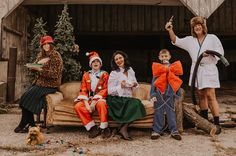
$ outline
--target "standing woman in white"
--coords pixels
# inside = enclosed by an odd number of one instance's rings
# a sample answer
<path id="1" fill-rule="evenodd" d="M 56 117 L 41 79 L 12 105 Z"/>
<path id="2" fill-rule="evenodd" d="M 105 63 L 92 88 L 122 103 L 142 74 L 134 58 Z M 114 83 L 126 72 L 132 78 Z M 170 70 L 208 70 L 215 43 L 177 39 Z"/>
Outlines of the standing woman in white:
<path id="1" fill-rule="evenodd" d="M 215 92 L 215 88 L 220 88 L 219 78 L 219 74 L 216 65 L 218 60 L 215 56 L 204 53 L 209 50 L 212 50 L 224 55 L 224 51 L 221 43 L 219 39 L 213 34 L 207 34 L 207 30 L 206 21 L 203 17 L 197 17 L 193 17 L 190 22 L 191 30 L 191 36 L 187 36 L 183 38 L 179 38 L 174 34 L 172 22 L 167 22 L 165 28 L 168 32 L 171 40 L 173 44 L 187 51 L 192 59 L 191 71 L 190 72 L 189 85 L 191 85 L 191 81 L 194 68 L 197 60 L 199 56 L 203 53 L 204 58 L 201 60 L 200 65 L 197 72 L 196 85 L 197 91 L 199 98 L 199 104 L 201 111 L 200 115 L 208 120 L 208 109 L 209 107 L 214 118 L 214 124 L 217 125 L 217 135 L 221 132 L 219 125 L 219 105 L 216 98 Z"/>

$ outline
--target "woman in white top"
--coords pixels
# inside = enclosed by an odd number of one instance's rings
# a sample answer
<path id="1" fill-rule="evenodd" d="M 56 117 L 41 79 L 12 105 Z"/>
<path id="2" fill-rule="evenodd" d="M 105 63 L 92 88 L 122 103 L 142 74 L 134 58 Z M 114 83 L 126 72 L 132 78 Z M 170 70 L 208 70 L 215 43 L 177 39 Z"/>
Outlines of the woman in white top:
<path id="1" fill-rule="evenodd" d="M 128 126 L 132 121 L 145 117 L 146 115 L 145 109 L 143 105 L 139 99 L 132 98 L 132 94 L 134 90 L 138 87 L 138 84 L 135 76 L 135 72 L 133 70 L 130 66 L 130 65 L 127 54 L 122 51 L 117 51 L 113 54 L 111 62 L 112 70 L 112 71 L 109 76 L 108 83 L 108 95 L 107 100 L 109 116 L 110 116 L 116 121 L 121 124 L 119 131 L 123 139 L 128 140 L 132 140 L 132 139 L 128 133 Z"/>
<path id="2" fill-rule="evenodd" d="M 208 119 L 208 109 L 209 107 L 214 117 L 214 124 L 219 125 L 219 106 L 216 97 L 215 93 L 215 89 L 220 87 L 218 70 L 216 66 L 218 60 L 215 56 L 204 53 L 209 50 L 212 50 L 224 55 L 224 51 L 221 43 L 219 39 L 213 34 L 207 34 L 207 30 L 206 21 L 203 17 L 193 17 L 190 22 L 191 30 L 191 35 L 183 38 L 178 38 L 173 31 L 173 27 L 172 22 L 167 22 L 165 27 L 169 34 L 171 40 L 173 44 L 187 51 L 192 59 L 192 64 L 191 68 L 189 81 L 189 85 L 191 85 L 191 81 L 194 68 L 197 60 L 199 56 L 203 53 L 204 58 L 201 60 L 200 65 L 197 72 L 196 84 L 195 84 L 199 98 L 199 104 L 201 111 L 201 116 Z M 220 133 L 220 128 L 218 127 L 217 133 Z"/>

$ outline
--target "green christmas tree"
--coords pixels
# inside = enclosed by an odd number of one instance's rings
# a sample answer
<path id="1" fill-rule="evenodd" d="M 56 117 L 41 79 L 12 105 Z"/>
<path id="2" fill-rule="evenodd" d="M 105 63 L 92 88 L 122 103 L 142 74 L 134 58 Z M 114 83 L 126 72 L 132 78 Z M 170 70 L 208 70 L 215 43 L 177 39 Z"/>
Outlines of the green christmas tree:
<path id="1" fill-rule="evenodd" d="M 42 18 L 37 18 L 36 20 L 36 24 L 34 26 L 32 30 L 33 35 L 31 39 L 29 40 L 31 41 L 28 47 L 28 56 L 27 54 L 28 59 L 27 61 L 31 63 L 35 61 L 38 53 L 41 51 L 40 42 L 39 42 L 41 37 L 45 36 L 47 33 L 47 32 L 44 28 L 46 24 L 46 21 L 45 24 Z M 28 74 L 30 81 L 34 80 L 34 79 L 36 75 L 34 72 L 29 72 Z"/>
<path id="2" fill-rule="evenodd" d="M 56 24 L 56 29 L 54 33 L 54 37 L 56 46 L 56 50 L 61 54 L 63 61 L 64 68 L 63 73 L 63 80 L 61 81 L 66 82 L 71 81 L 80 80 L 81 76 L 81 66 L 79 61 L 78 60 L 79 47 L 75 42 L 74 33 L 73 35 L 74 29 L 70 21 L 72 19 L 69 15 L 68 10 L 68 6 L 65 4 L 61 15 L 57 16 L 60 18 Z"/>

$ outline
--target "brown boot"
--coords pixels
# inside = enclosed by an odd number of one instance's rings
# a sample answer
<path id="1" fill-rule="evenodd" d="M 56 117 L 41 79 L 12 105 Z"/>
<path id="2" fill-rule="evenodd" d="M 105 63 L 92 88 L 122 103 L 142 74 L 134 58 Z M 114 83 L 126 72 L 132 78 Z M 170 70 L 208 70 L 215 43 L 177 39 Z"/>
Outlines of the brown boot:
<path id="1" fill-rule="evenodd" d="M 101 131 L 96 125 L 94 126 L 89 130 L 89 134 L 88 137 L 90 138 L 94 138 L 101 134 Z"/>
<path id="2" fill-rule="evenodd" d="M 111 135 L 111 131 L 109 127 L 108 127 L 104 129 L 101 129 L 101 134 L 102 138 L 109 138 Z"/>

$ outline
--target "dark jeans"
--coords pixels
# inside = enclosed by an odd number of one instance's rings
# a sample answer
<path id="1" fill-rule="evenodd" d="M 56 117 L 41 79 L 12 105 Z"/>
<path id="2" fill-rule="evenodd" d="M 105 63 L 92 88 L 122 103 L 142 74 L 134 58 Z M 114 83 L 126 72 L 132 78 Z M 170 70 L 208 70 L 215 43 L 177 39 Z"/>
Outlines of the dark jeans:
<path id="1" fill-rule="evenodd" d="M 161 94 L 158 90 L 155 95 L 156 95 L 157 100 L 154 104 L 154 109 L 155 109 L 154 113 L 153 130 L 158 133 L 161 134 L 164 127 L 165 121 L 164 113 L 165 114 L 166 112 L 168 127 L 172 135 L 178 133 L 176 122 L 176 117 L 174 101 L 175 95 L 171 87 L 168 84 L 167 91 L 166 90 L 165 94 Z"/>

